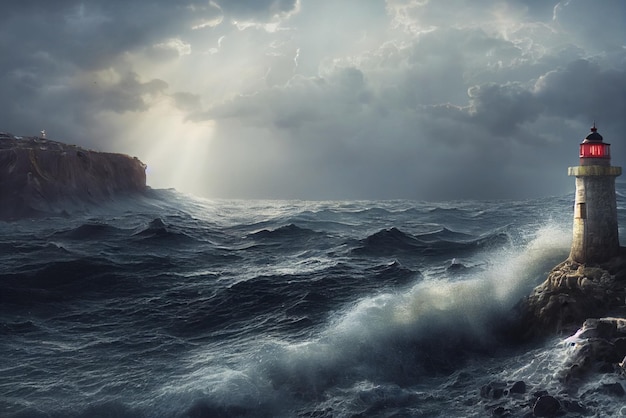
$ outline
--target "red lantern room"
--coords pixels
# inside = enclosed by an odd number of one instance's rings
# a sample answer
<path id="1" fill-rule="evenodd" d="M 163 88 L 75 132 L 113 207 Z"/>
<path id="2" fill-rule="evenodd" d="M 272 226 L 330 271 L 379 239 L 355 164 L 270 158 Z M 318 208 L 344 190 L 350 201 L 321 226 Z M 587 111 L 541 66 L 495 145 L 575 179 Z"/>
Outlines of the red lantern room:
<path id="1" fill-rule="evenodd" d="M 591 129 L 591 132 L 583 141 L 580 145 L 580 165 L 610 165 L 610 144 L 603 142 L 603 138 L 597 131 L 595 123 Z"/>

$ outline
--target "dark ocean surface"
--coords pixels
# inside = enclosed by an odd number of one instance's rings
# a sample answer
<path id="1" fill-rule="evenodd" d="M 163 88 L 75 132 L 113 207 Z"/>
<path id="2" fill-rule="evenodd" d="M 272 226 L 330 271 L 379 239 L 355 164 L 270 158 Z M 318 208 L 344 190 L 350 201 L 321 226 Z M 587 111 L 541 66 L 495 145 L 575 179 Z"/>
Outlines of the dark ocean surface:
<path id="1" fill-rule="evenodd" d="M 556 375 L 567 357 L 567 348 L 558 337 L 537 345 L 518 345 L 505 335 L 511 308 L 545 278 L 549 269 L 567 257 L 571 240 L 573 194 L 527 201 L 463 201 L 436 203 L 413 201 L 334 201 L 330 202 L 201 200 L 170 190 L 152 190 L 146 198 L 118 201 L 66 217 L 0 223 L 0 417 L 490 417 L 498 405 L 505 409 L 518 405 L 535 390 L 558 391 Z M 569 395 L 587 405 L 590 416 L 626 416 L 624 400 L 593 389 L 602 383 L 599 379 Z M 495 400 L 481 395 L 481 388 L 490 383 L 506 385 L 522 380 L 527 393 Z M 621 244 L 626 243 L 626 184 L 617 184 Z"/>

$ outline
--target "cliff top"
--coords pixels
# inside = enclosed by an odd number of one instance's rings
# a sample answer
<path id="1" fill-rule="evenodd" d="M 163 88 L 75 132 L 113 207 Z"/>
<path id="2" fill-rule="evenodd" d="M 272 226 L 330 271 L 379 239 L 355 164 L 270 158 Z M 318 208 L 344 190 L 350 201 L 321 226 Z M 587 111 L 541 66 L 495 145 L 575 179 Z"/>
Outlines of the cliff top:
<path id="1" fill-rule="evenodd" d="M 0 150 L 11 149 L 38 149 L 44 151 L 58 151 L 65 152 L 72 151 L 95 152 L 101 152 L 86 149 L 76 145 L 68 144 L 36 136 L 19 136 L 4 132 L 0 132 Z M 109 154 L 125 155 L 126 154 L 114 153 Z M 132 157 L 136 159 L 138 157 Z"/>
<path id="2" fill-rule="evenodd" d="M 31 137 L 25 136 L 19 136 L 4 132 L 0 132 L 0 149 L 19 148 L 32 148 L 40 146 L 45 146 L 47 145 L 55 147 L 59 149 L 64 149 L 69 147 L 76 148 L 80 148 L 74 145 L 70 145 L 40 137 L 32 136 Z"/>

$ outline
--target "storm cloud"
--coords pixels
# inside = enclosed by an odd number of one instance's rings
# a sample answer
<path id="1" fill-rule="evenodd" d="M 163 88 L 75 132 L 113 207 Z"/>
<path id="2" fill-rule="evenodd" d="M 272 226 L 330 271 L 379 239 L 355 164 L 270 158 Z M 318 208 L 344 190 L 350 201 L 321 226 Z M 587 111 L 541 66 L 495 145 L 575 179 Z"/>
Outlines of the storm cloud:
<path id="1" fill-rule="evenodd" d="M 97 149 L 131 153 L 148 164 L 148 182 L 154 187 L 170 187 L 208 197 L 328 199 L 397 198 L 429 199 L 516 198 L 562 194 L 574 188 L 565 168 L 577 163 L 577 146 L 595 119 L 605 139 L 612 144 L 614 164 L 624 165 L 626 121 L 626 3 L 619 0 L 515 1 L 478 0 L 422 1 L 241 0 L 205 1 L 59 1 L 28 0 L 0 5 L 0 92 L 0 130 L 31 136 L 45 128 L 51 138 Z"/>

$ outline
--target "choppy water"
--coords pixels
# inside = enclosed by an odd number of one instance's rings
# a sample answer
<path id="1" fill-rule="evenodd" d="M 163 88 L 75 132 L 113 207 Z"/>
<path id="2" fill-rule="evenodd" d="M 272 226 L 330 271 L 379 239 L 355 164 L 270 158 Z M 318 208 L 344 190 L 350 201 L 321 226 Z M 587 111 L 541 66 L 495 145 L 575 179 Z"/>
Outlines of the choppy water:
<path id="1" fill-rule="evenodd" d="M 519 346 L 502 337 L 505 320 L 514 304 L 544 279 L 547 272 L 567 256 L 571 239 L 572 195 L 528 201 L 459 202 L 371 201 L 332 202 L 200 200 L 169 190 L 157 190 L 141 200 L 120 201 L 68 218 L 51 218 L 0 224 L 0 417 L 219 417 L 490 416 L 498 405 L 522 404 L 533 390 L 558 390 L 555 375 L 567 354 L 557 338 L 539 346 Z M 626 414 L 620 400 L 590 389 L 585 396 L 589 414 L 599 416 Z M 507 385 L 520 379 L 527 383 L 528 393 L 502 401 L 481 395 L 481 387 L 493 381 Z M 618 185 L 621 242 L 626 242 L 626 186 Z"/>

